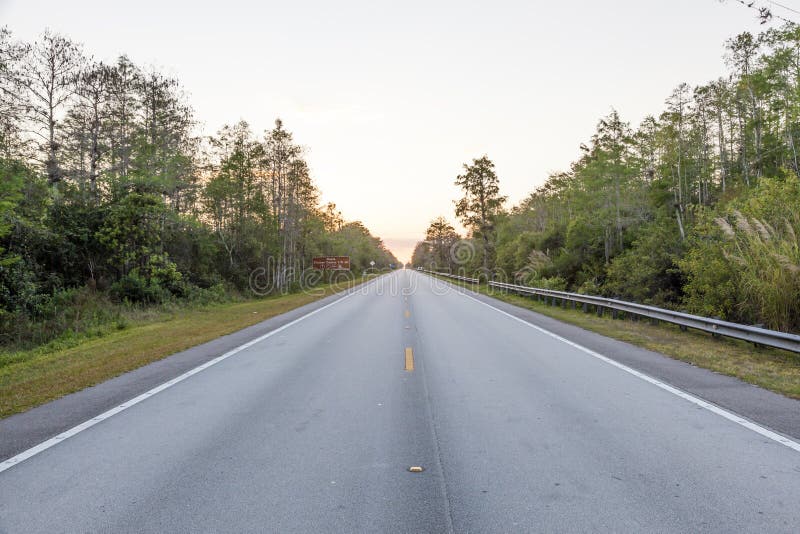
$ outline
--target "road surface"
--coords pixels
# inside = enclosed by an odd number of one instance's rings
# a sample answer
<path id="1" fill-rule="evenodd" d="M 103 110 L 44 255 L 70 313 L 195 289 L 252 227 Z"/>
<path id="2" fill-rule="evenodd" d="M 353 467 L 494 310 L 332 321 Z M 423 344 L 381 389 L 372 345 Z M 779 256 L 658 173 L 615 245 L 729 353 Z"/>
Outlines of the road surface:
<path id="1" fill-rule="evenodd" d="M 730 413 L 715 408 L 529 324 L 423 274 L 405 270 L 392 273 L 231 354 L 205 368 L 0 472 L 0 532 L 589 532 L 800 532 L 800 453 L 796 444 L 748 421 L 731 420 Z"/>

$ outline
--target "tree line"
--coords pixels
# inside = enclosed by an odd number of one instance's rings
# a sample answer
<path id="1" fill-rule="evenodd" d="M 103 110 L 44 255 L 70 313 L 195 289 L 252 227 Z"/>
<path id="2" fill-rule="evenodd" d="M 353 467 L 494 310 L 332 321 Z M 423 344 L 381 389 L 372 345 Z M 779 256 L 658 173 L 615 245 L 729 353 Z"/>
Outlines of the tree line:
<path id="1" fill-rule="evenodd" d="M 726 76 L 696 87 L 681 84 L 665 99 L 665 108 L 634 128 L 614 110 L 600 120 L 592 138 L 580 146 L 580 155 L 566 171 L 553 174 L 518 205 L 505 209 L 491 161 L 486 157 L 474 160 L 456 180 L 465 193 L 454 212 L 468 230 L 467 242 L 476 253 L 460 262 L 440 243 L 457 243 L 459 238 L 447 221 L 436 219 L 415 251 L 413 264 L 447 270 L 461 269 L 532 285 L 615 297 L 783 330 L 800 331 L 800 155 L 800 27 L 790 24 L 755 35 L 745 32 L 725 42 Z"/>
<path id="2" fill-rule="evenodd" d="M 111 63 L 94 60 L 75 41 L 47 30 L 33 43 L 17 41 L 6 27 L 0 30 L 0 344 L 25 340 L 34 323 L 57 319 L 77 301 L 91 299 L 146 304 L 248 291 L 254 269 L 263 274 L 259 287 L 272 292 L 296 290 L 314 255 L 350 255 L 353 269 L 385 268 L 398 260 L 360 222 L 346 222 L 334 204 L 322 206 L 301 147 L 279 119 L 264 135 L 254 133 L 245 121 L 227 125 L 211 136 L 202 136 L 180 81 L 151 68 L 139 66 L 123 55 Z M 70 326 L 62 321 L 56 331 Z M 40 329 L 41 337 L 51 335 Z"/>

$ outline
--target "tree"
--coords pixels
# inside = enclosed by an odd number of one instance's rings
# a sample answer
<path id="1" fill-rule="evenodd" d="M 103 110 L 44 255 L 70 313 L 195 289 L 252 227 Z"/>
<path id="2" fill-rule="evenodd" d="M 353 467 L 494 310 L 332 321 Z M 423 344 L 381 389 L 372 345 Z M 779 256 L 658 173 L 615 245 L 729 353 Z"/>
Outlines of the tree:
<path id="1" fill-rule="evenodd" d="M 452 271 L 454 266 L 454 262 L 451 254 L 451 250 L 460 237 L 453 227 L 447 221 L 444 217 L 440 216 L 432 220 L 426 232 L 426 240 L 432 253 L 431 263 L 438 269 L 445 269 Z"/>
<path id="2" fill-rule="evenodd" d="M 119 57 L 109 74 L 108 87 L 109 92 L 107 137 L 108 151 L 108 165 L 107 174 L 112 196 L 123 196 L 127 190 L 135 140 L 140 134 L 141 125 L 137 124 L 136 118 L 142 104 L 137 97 L 136 92 L 141 73 L 139 68 L 124 55 Z"/>
<path id="3" fill-rule="evenodd" d="M 293 142 L 292 134 L 285 129 L 281 120 L 277 118 L 274 128 L 266 133 L 264 144 L 264 162 L 265 171 L 261 176 L 261 187 L 269 200 L 273 219 L 280 242 L 280 250 L 274 272 L 278 287 L 285 287 L 289 282 L 291 271 L 298 268 L 297 243 L 304 218 L 316 203 L 317 194 L 310 177 L 307 164 L 302 158 L 302 148 Z"/>
<path id="4" fill-rule="evenodd" d="M 433 262 L 433 259 L 431 253 L 431 248 L 430 244 L 424 241 L 421 241 L 416 244 L 412 253 L 411 263 L 412 267 L 416 268 L 420 267 L 425 268 L 429 268 Z"/>
<path id="5" fill-rule="evenodd" d="M 59 164 L 59 155 L 63 140 L 58 116 L 75 92 L 76 78 L 83 61 L 83 57 L 79 46 L 67 38 L 46 30 L 38 41 L 28 49 L 25 59 L 25 65 L 21 72 L 22 84 L 26 87 L 33 133 L 42 140 L 44 156 L 43 164 L 50 184 L 56 185 L 63 179 L 63 172 Z"/>
<path id="6" fill-rule="evenodd" d="M 20 193 L 22 181 L 22 174 L 19 163 L 6 160 L 0 158 L 0 238 L 5 237 L 9 232 L 12 226 L 10 220 L 10 216 L 19 201 L 21 197 Z M 14 257 L 4 257 L 4 248 L 0 245 L 0 269 L 10 264 Z"/>
<path id="7" fill-rule="evenodd" d="M 169 212 L 162 199 L 154 195 L 132 193 L 110 207 L 108 215 L 97 234 L 98 241 L 106 247 L 111 264 L 119 273 L 119 281 L 114 288 L 120 298 L 158 302 L 164 298 L 165 291 L 180 291 L 178 284 L 183 277 L 164 249 L 161 228 L 164 228 Z"/>
<path id="8" fill-rule="evenodd" d="M 139 115 L 131 149 L 131 173 L 138 182 L 147 184 L 153 191 L 163 195 L 175 211 L 181 211 L 185 200 L 191 199 L 194 186 L 194 168 L 192 157 L 196 144 L 190 133 L 194 125 L 191 109 L 184 101 L 178 80 L 169 78 L 153 70 L 146 73 L 139 73 L 134 82 L 135 98 Z"/>
<path id="9" fill-rule="evenodd" d="M 212 141 L 217 161 L 212 165 L 212 176 L 205 185 L 202 195 L 203 206 L 227 259 L 226 270 L 229 276 L 236 278 L 240 285 L 246 277 L 248 268 L 254 268 L 259 256 L 275 241 L 275 231 L 267 201 L 258 183 L 258 166 L 263 157 L 263 146 L 254 139 L 248 123 L 241 121 L 235 125 L 223 127 Z"/>
<path id="10" fill-rule="evenodd" d="M 11 33 L 3 26 L 0 30 L 0 151 L 0 156 L 8 160 L 20 156 L 22 142 L 20 135 L 25 113 L 25 100 L 22 94 L 24 87 L 21 80 L 21 72 L 20 63 L 27 53 L 27 45 L 11 41 Z"/>
<path id="11" fill-rule="evenodd" d="M 325 230 L 332 232 L 339 230 L 343 226 L 344 222 L 341 211 L 338 210 L 335 203 L 329 202 L 319 211 L 319 215 L 323 222 Z"/>
<path id="12" fill-rule="evenodd" d="M 272 292 L 299 288 L 300 273 L 317 254 L 352 254 L 354 270 L 367 269 L 373 259 L 380 268 L 398 261 L 360 222 L 347 222 L 333 203 L 319 207 L 319 195 L 302 149 L 281 121 L 257 139 L 245 121 L 223 128 L 214 138 L 198 139 L 193 113 L 180 82 L 151 68 L 142 69 L 125 55 L 108 65 L 84 59 L 79 44 L 47 31 L 35 45 L 14 42 L 9 31 L 0 27 L 0 342 L 37 343 L 55 338 L 67 328 L 79 333 L 81 326 L 118 315 L 118 310 L 86 313 L 85 299 L 101 308 L 110 305 L 107 296 L 145 303 L 188 297 L 225 298 L 228 288 L 253 289 L 253 272 L 263 271 Z"/>
<path id="13" fill-rule="evenodd" d="M 370 262 L 375 261 L 374 269 L 383 269 L 388 268 L 390 264 L 398 264 L 398 260 L 384 245 L 380 238 L 371 235 L 368 229 L 360 221 L 354 221 L 343 225 L 339 230 L 331 234 L 328 253 L 332 254 L 336 253 L 349 256 L 351 260 L 351 269 L 358 272 L 374 268 Z"/>
<path id="14" fill-rule="evenodd" d="M 93 63 L 85 67 L 78 75 L 76 84 L 75 101 L 65 120 L 67 139 L 65 148 L 73 166 L 73 178 L 77 180 L 83 197 L 87 197 L 92 204 L 96 204 L 99 199 L 98 181 L 101 169 L 101 159 L 107 151 L 106 140 L 108 125 L 109 82 L 112 75 L 112 69 L 103 63 Z"/>
<path id="15" fill-rule="evenodd" d="M 762 118 L 761 101 L 759 97 L 757 85 L 757 76 L 754 76 L 755 59 L 760 47 L 760 41 L 747 31 L 731 39 L 727 43 L 729 65 L 738 71 L 739 79 L 737 91 L 738 118 L 740 137 L 740 162 L 742 175 L 747 185 L 750 185 L 751 167 L 755 167 L 757 176 L 761 176 L 762 128 Z M 750 147 L 754 153 L 754 161 L 750 160 Z M 752 133 L 752 139 L 747 135 Z"/>
<path id="16" fill-rule="evenodd" d="M 493 263 L 492 245 L 494 237 L 494 222 L 497 215 L 501 212 L 503 204 L 507 197 L 500 195 L 499 181 L 494 169 L 494 164 L 486 155 L 478 159 L 474 159 L 471 165 L 463 164 L 464 173 L 456 177 L 455 185 L 460 186 L 465 196 L 456 203 L 455 215 L 463 222 L 464 226 L 472 230 L 474 236 L 478 236 L 482 239 L 484 247 L 483 260 L 484 271 L 488 271 Z"/>

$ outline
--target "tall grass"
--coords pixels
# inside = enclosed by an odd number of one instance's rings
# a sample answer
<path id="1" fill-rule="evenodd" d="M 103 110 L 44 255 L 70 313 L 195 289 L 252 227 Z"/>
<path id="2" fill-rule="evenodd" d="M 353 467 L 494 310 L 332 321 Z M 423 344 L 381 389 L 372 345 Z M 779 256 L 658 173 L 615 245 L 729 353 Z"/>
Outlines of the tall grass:
<path id="1" fill-rule="evenodd" d="M 734 209 L 728 218 L 719 218 L 715 221 L 726 237 L 728 242 L 724 250 L 726 258 L 736 266 L 737 286 L 741 297 L 737 305 L 739 315 L 769 328 L 784 331 L 800 331 L 800 243 L 797 238 L 800 233 L 800 218 L 796 215 L 791 218 L 783 218 L 780 225 L 774 227 L 765 220 L 746 216 Z"/>
<path id="2" fill-rule="evenodd" d="M 169 300 L 156 305 L 148 305 L 114 301 L 107 294 L 87 287 L 63 290 L 53 295 L 36 315 L 23 312 L 0 314 L 0 368 L 17 351 L 44 346 L 51 348 L 67 348 L 87 339 L 103 336 L 112 331 L 125 329 L 131 323 L 187 308 L 234 300 L 241 300 L 241 296 L 228 290 L 220 285 L 205 289 L 195 288 L 183 298 Z"/>

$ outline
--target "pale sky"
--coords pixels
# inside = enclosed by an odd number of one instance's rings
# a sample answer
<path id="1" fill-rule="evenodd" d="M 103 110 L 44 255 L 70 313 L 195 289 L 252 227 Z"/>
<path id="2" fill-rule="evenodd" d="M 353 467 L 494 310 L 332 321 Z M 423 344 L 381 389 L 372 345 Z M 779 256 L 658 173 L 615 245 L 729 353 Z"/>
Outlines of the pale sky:
<path id="1" fill-rule="evenodd" d="M 280 117 L 308 151 L 307 156 L 324 201 L 335 201 L 347 220 L 361 220 L 404 261 L 434 216 L 444 215 L 454 224 L 453 202 L 460 194 L 452 184 L 463 163 L 486 153 L 495 163 L 503 191 L 513 205 L 555 171 L 566 170 L 593 132 L 598 119 L 614 108 L 635 125 L 646 115 L 661 113 L 666 96 L 681 82 L 697 85 L 724 74 L 723 42 L 740 31 L 762 29 L 752 12 L 732 0 L 619 0 L 439 2 L 395 1 L 226 1 L 0 0 L 0 25 L 7 25 L 18 39 L 33 40 L 46 27 L 70 36 L 97 58 L 110 61 L 123 52 L 139 65 L 152 65 L 181 80 L 206 134 L 243 118 L 259 133 Z M 780 4 L 800 10 L 800 0 L 782 0 Z M 775 14 L 795 16 L 772 5 Z"/>

